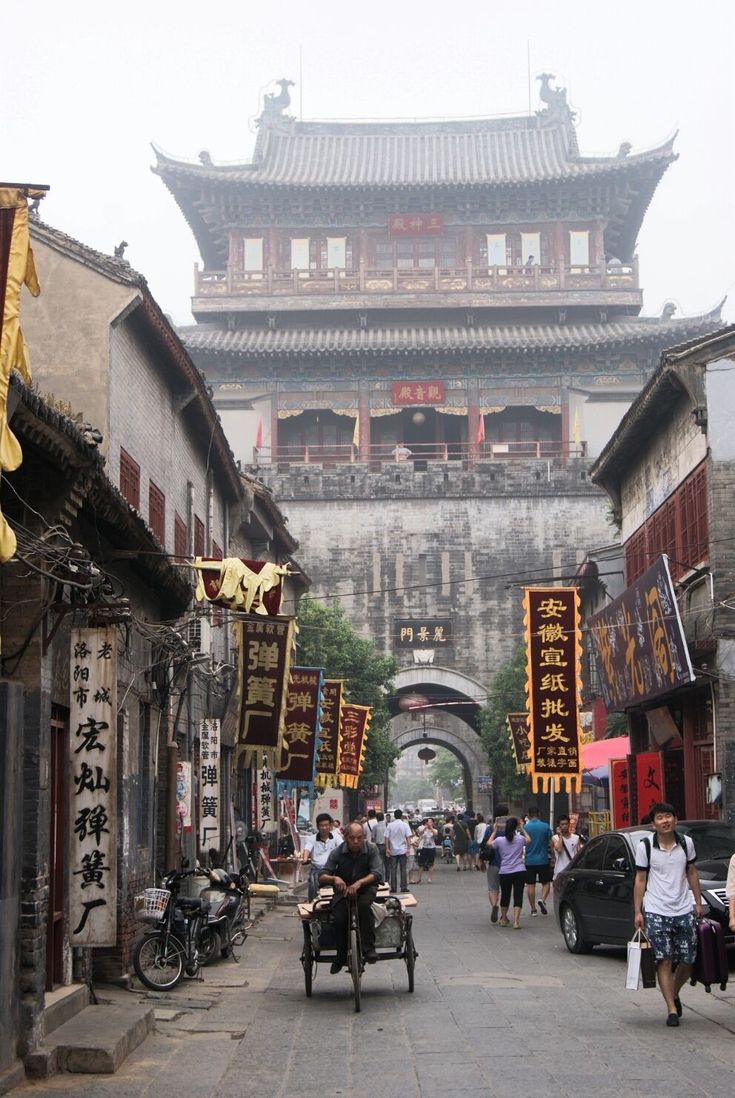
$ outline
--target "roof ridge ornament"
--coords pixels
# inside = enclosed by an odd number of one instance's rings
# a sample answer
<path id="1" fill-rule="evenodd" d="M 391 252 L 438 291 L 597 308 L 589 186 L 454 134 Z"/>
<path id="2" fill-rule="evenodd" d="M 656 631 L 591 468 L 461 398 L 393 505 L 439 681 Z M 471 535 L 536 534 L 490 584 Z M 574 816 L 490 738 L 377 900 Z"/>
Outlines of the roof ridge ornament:
<path id="1" fill-rule="evenodd" d="M 273 125 L 277 126 L 285 122 L 292 122 L 296 119 L 292 116 L 284 115 L 283 111 L 292 103 L 288 88 L 294 85 L 294 81 L 283 78 L 275 82 L 281 89 L 279 93 L 269 93 L 264 96 L 263 109 L 261 114 L 256 120 L 256 125 L 260 126 Z"/>
<path id="2" fill-rule="evenodd" d="M 542 83 L 539 92 L 540 99 L 547 104 L 546 109 L 536 114 L 546 114 L 551 118 L 567 121 L 573 121 L 576 117 L 576 113 L 568 105 L 566 88 L 552 88 L 550 82 L 557 80 L 554 74 L 543 72 L 535 78 Z"/>

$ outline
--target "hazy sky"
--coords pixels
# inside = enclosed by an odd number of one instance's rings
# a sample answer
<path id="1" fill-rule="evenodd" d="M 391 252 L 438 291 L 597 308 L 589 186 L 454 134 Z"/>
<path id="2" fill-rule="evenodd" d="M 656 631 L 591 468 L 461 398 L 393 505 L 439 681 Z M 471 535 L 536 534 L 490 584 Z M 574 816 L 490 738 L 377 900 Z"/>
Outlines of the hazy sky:
<path id="1" fill-rule="evenodd" d="M 130 243 L 125 257 L 147 277 L 157 299 L 178 323 L 189 323 L 193 264 L 199 258 L 191 232 L 159 178 L 150 173 L 152 140 L 174 155 L 195 159 L 206 148 L 217 162 L 249 158 L 262 94 L 282 75 L 298 81 L 301 51 L 303 86 L 292 89 L 292 112 L 310 118 L 463 117 L 525 112 L 528 108 L 527 49 L 532 73 L 555 72 L 579 115 L 578 134 L 583 154 L 614 154 L 624 139 L 637 151 L 657 144 L 678 129 L 678 161 L 669 169 L 655 195 L 639 241 L 645 313 L 657 314 L 666 300 L 676 301 L 680 315 L 706 311 L 727 293 L 735 297 L 735 217 L 733 213 L 735 113 L 732 44 L 735 39 L 735 5 L 729 0 L 635 0 L 568 2 L 471 0 L 337 3 L 333 0 L 261 1 L 128 0 L 115 4 L 43 0 L 31 5 L 12 5 L 3 14 L 4 51 L 0 80 L 2 131 L 0 178 L 6 181 L 49 183 L 52 189 L 42 206 L 42 219 L 106 253 L 123 238 Z M 735 306 L 729 302 L 724 316 L 735 320 Z M 540 106 L 533 80 L 532 108 Z"/>

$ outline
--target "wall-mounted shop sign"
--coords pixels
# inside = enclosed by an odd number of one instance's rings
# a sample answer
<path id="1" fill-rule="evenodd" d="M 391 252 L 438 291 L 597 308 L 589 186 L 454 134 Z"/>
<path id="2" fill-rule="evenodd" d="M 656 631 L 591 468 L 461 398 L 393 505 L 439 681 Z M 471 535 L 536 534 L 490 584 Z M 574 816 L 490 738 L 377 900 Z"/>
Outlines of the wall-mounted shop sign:
<path id="1" fill-rule="evenodd" d="M 451 643 L 451 619 L 418 619 L 395 619 L 393 631 L 395 646 L 399 648 L 408 648 L 431 647 Z"/>

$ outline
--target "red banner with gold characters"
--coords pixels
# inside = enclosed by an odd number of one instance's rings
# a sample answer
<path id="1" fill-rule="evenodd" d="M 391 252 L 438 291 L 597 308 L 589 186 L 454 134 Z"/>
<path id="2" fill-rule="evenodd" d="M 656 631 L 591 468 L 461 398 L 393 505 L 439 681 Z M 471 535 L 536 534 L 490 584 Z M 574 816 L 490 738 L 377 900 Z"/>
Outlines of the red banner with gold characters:
<path id="1" fill-rule="evenodd" d="M 616 829 L 633 825 L 630 778 L 630 767 L 627 759 L 615 759 L 609 761 L 610 783 L 610 799 L 612 815 L 612 826 Z"/>
<path id="2" fill-rule="evenodd" d="M 268 769 L 276 769 L 280 762 L 293 643 L 294 619 L 281 618 L 251 617 L 239 621 L 239 699 L 238 756 L 243 755 L 245 767 L 252 761 Z"/>
<path id="3" fill-rule="evenodd" d="M 637 805 L 638 823 L 650 813 L 652 806 L 657 803 L 666 802 L 663 766 L 663 757 L 661 752 L 645 752 L 635 756 Z"/>
<path id="4" fill-rule="evenodd" d="M 419 405 L 423 406 L 444 404 L 446 399 L 445 392 L 445 385 L 443 381 L 407 381 L 392 382 L 391 395 L 392 404 L 396 406 Z"/>
<path id="5" fill-rule="evenodd" d="M 285 783 L 284 791 L 296 788 L 311 787 L 314 780 L 314 768 L 320 721 L 323 669 L 317 668 L 293 667 L 287 695 L 286 710 L 279 772 L 277 776 L 279 783 Z"/>
<path id="6" fill-rule="evenodd" d="M 318 749 L 315 779 L 317 786 L 324 787 L 337 787 L 339 776 L 339 754 L 341 715 L 343 692 L 343 680 L 324 680 L 322 695 L 321 731 L 321 743 Z"/>
<path id="7" fill-rule="evenodd" d="M 528 772 L 530 761 L 530 742 L 528 728 L 528 713 L 509 713 L 506 718 L 515 760 L 517 774 Z"/>
<path id="8" fill-rule="evenodd" d="M 395 236 L 440 234 L 443 230 L 443 218 L 441 214 L 435 213 L 415 213 L 411 214 L 399 214 L 391 215 L 388 220 L 388 230 L 390 235 Z"/>
<path id="9" fill-rule="evenodd" d="M 339 785 L 349 788 L 357 788 L 359 777 L 362 771 L 364 755 L 372 712 L 372 707 L 342 703 L 341 715 L 339 758 Z"/>
<path id="10" fill-rule="evenodd" d="M 527 659 L 527 704 L 531 747 L 530 770 L 532 786 L 536 792 L 546 792 L 551 786 L 559 793 L 562 778 L 566 778 L 568 790 L 581 791 L 582 766 L 579 712 L 581 645 L 579 631 L 579 596 L 576 588 L 526 588 L 524 594 Z"/>

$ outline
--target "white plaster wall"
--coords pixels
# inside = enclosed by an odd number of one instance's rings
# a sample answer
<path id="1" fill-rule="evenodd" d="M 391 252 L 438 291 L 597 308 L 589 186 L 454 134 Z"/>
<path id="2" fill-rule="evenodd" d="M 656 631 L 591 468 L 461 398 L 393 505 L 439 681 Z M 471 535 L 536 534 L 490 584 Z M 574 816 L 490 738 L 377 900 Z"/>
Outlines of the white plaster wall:
<path id="1" fill-rule="evenodd" d="M 707 433 L 714 461 L 735 461 L 735 362 L 731 359 L 718 359 L 708 364 L 706 377 L 708 426 Z"/>

